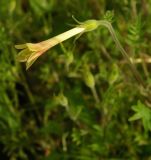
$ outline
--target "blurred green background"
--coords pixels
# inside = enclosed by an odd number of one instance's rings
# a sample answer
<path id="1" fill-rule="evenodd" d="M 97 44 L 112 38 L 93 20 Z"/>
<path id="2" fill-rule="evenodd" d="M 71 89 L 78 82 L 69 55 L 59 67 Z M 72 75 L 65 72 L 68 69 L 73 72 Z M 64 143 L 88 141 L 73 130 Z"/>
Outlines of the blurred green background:
<path id="1" fill-rule="evenodd" d="M 20 44 L 28 42 L 40 42 L 70 29 L 76 26 L 76 22 L 72 18 L 72 14 L 80 21 L 84 21 L 90 19 L 104 19 L 111 20 L 120 41 L 130 57 L 134 59 L 138 70 L 147 86 L 150 91 L 151 81 L 150 63 L 151 55 L 150 49 L 151 43 L 151 0 L 77 0 L 0 0 L 0 156 L 2 160 L 87 160 L 122 159 L 151 159 L 151 111 L 149 107 L 151 106 L 147 100 L 150 98 L 147 93 L 137 82 L 128 66 L 127 62 L 122 56 L 115 45 L 107 29 L 102 27 L 92 32 L 85 33 L 74 43 L 74 37 L 63 43 L 64 49 L 59 45 L 51 49 L 38 59 L 27 72 L 24 64 L 17 62 L 16 57 L 18 52 L 14 47 L 15 44 Z M 95 80 L 95 86 L 94 91 L 90 86 L 93 80 Z"/>

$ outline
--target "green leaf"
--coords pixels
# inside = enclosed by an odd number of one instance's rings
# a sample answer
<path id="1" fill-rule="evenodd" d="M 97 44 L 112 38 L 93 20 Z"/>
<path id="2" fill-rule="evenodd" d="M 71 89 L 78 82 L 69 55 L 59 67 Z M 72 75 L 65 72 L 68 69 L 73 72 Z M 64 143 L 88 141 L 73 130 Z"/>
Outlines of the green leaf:
<path id="1" fill-rule="evenodd" d="M 103 18 L 105 19 L 103 20 L 106 20 L 112 23 L 114 20 L 114 11 L 112 9 L 111 11 L 109 10 L 107 11 L 106 12 Z"/>
<path id="2" fill-rule="evenodd" d="M 151 110 L 145 106 L 142 102 L 138 101 L 137 105 L 132 106 L 132 108 L 135 112 L 135 113 L 131 118 L 130 116 L 129 121 L 134 121 L 140 119 L 142 120 L 145 131 L 147 131 L 151 130 Z"/>

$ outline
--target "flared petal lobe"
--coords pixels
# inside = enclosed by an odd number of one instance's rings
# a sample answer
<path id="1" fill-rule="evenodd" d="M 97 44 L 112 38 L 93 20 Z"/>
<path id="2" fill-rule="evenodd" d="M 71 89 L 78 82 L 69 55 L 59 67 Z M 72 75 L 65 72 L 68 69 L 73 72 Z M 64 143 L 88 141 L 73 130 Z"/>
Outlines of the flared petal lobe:
<path id="1" fill-rule="evenodd" d="M 31 51 L 27 48 L 25 49 L 22 50 L 22 52 L 21 50 L 17 56 L 17 60 L 20 62 L 26 62 L 32 53 L 32 51 Z"/>

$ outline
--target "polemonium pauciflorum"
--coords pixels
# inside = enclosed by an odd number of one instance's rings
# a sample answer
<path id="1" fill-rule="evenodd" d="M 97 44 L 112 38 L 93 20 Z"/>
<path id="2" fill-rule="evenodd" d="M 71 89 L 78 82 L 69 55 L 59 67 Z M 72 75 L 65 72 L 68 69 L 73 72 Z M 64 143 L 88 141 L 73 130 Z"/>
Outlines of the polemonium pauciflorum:
<path id="1" fill-rule="evenodd" d="M 66 40 L 78 34 L 81 34 L 85 32 L 91 31 L 95 29 L 100 25 L 99 21 L 95 20 L 88 20 L 84 22 L 80 22 L 76 27 L 65 32 L 49 39 L 38 43 L 28 43 L 17 45 L 15 45 L 16 50 L 17 49 L 21 49 L 21 50 L 17 56 L 18 61 L 22 62 L 26 62 L 26 69 L 28 69 L 37 59 L 37 58 L 43 54 L 48 50 L 54 46 L 61 43 Z"/>

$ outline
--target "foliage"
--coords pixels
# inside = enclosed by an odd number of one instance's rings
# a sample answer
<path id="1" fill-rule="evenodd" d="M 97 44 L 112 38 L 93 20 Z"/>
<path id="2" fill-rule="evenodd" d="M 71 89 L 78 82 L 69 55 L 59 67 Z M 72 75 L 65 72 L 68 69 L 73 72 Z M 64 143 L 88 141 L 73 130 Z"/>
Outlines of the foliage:
<path id="1" fill-rule="evenodd" d="M 31 160 L 35 159 L 42 160 L 87 160 L 91 159 L 95 160 L 106 159 L 151 159 L 151 143 L 150 136 L 151 126 L 150 93 L 151 79 L 150 66 L 151 24 L 150 20 L 151 14 L 151 0 L 144 0 L 140 1 L 132 0 L 116 1 L 104 0 L 33 0 L 0 0 L 0 7 L 0 96 L 0 151 L 1 159 L 20 160 Z M 51 49 L 38 59 L 27 72 L 25 66 L 19 63 L 16 58 L 18 53 L 14 45 L 27 42 L 36 43 L 52 37 L 70 29 L 76 25 L 71 16 L 73 15 L 81 22 L 90 19 L 107 20 L 111 22 L 119 40 L 126 51 L 130 60 L 136 67 L 143 80 L 143 84 L 138 82 L 129 66 L 128 62 L 118 49 L 111 36 L 109 31 L 103 26 L 91 32 L 85 33 L 75 39 L 70 39 Z"/>
<path id="2" fill-rule="evenodd" d="M 151 118 L 151 110 L 149 109 L 139 101 L 137 104 L 138 105 L 133 106 L 132 108 L 136 113 L 128 120 L 132 121 L 140 119 L 142 119 L 143 123 L 143 125 L 146 131 L 151 130 L 151 122 L 150 124 Z"/>

